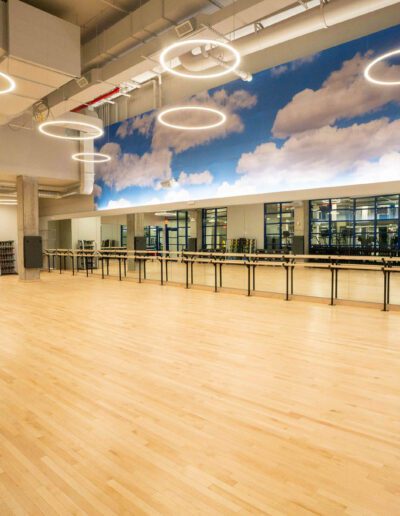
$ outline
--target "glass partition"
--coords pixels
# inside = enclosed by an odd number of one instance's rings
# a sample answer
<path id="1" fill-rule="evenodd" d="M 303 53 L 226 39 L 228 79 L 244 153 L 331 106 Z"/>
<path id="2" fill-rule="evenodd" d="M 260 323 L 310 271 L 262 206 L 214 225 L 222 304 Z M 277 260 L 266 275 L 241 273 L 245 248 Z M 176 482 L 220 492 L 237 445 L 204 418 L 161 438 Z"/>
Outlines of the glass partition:
<path id="1" fill-rule="evenodd" d="M 285 203 L 266 203 L 264 206 L 264 247 L 268 252 L 279 251 L 289 251 L 292 249 L 294 230 L 294 208 L 291 202 L 287 202 Z"/>
<path id="2" fill-rule="evenodd" d="M 359 198 L 355 199 L 345 198 L 318 200 L 310 200 L 310 252 L 318 253 L 327 252 L 342 254 L 350 254 L 356 252 L 362 254 L 381 253 L 390 253 L 399 251 L 399 194 L 382 196 Z"/>
<path id="3" fill-rule="evenodd" d="M 227 208 L 213 208 L 211 209 L 202 209 L 202 248 L 208 250 L 226 250 L 227 232 Z"/>

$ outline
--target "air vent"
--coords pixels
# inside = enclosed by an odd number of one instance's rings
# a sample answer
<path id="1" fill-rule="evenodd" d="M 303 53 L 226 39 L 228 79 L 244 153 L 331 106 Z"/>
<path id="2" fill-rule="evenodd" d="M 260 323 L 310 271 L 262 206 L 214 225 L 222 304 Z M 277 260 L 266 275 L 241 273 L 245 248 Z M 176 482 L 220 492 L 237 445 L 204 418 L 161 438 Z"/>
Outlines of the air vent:
<path id="1" fill-rule="evenodd" d="M 89 83 L 86 77 L 82 76 L 82 77 L 75 79 L 79 87 L 82 88 L 86 87 Z"/>
<path id="2" fill-rule="evenodd" d="M 176 26 L 175 29 L 176 32 L 178 37 L 181 38 L 195 31 L 195 21 L 194 19 L 190 19 Z"/>
<path id="3" fill-rule="evenodd" d="M 176 185 L 176 181 L 172 178 L 173 179 L 168 179 L 160 182 L 160 186 L 164 189 L 171 188 Z"/>

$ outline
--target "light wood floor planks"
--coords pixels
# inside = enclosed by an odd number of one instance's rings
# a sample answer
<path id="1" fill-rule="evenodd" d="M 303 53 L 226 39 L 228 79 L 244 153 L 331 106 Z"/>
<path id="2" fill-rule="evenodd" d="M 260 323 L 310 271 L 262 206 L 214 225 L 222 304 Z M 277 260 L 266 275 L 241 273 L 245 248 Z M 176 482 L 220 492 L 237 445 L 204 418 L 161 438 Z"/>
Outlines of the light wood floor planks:
<path id="1" fill-rule="evenodd" d="M 0 278 L 0 515 L 139 514 L 207 515 L 227 514 L 400 516 L 400 313 L 368 309 L 267 299 L 130 282 L 44 273 L 40 283 L 21 283 L 14 277 Z"/>

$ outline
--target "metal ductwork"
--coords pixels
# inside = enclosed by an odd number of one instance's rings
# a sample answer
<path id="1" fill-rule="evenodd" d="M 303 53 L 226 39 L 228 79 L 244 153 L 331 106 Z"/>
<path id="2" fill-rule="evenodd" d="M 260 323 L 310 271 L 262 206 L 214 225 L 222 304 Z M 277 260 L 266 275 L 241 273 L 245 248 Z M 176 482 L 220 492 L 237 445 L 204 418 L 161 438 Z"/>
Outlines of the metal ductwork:
<path id="1" fill-rule="evenodd" d="M 17 84 L 17 88 L 8 94 L 6 99 L 0 98 L 0 124 L 6 124 L 26 111 L 36 102 L 80 75 L 81 67 L 80 38 L 80 27 L 49 14 L 20 0 L 10 0 L 6 3 L 0 0 L 0 71 L 7 73 L 13 77 Z M 46 36 L 38 38 L 38 33 Z"/>
<path id="2" fill-rule="evenodd" d="M 230 35 L 234 19 L 241 20 L 235 31 L 234 35 L 246 34 L 234 40 L 234 47 L 244 56 L 269 48 L 346 21 L 398 4 L 398 0 L 331 0 L 320 5 L 299 11 L 300 4 L 295 4 L 290 0 L 282 0 L 279 21 L 272 21 L 277 11 L 276 1 L 268 0 L 237 0 L 236 4 L 221 9 L 210 15 L 202 13 L 194 15 L 193 24 L 197 29 L 196 36 L 218 39 L 217 34 Z M 133 14 L 107 30 L 107 35 L 99 35 L 96 44 L 89 42 L 83 50 L 84 66 L 98 62 L 95 53 L 96 48 L 103 67 L 92 70 L 87 76 L 89 84 L 82 89 L 73 81 L 60 90 L 51 94 L 48 98 L 49 105 L 56 115 L 72 109 L 102 94 L 106 94 L 125 81 L 134 80 L 140 82 L 150 79 L 154 72 L 160 51 L 169 44 L 176 41 L 176 33 L 174 28 L 165 30 L 165 19 L 161 18 L 164 23 L 161 33 L 153 31 L 152 36 L 138 44 L 131 32 L 138 22 L 131 26 Z M 215 60 L 190 53 L 181 54 L 181 63 L 188 71 L 199 72 L 215 67 Z M 142 9 L 146 8 L 146 23 L 156 24 L 156 18 L 160 15 L 158 0 L 151 0 L 135 12 L 138 19 Z M 187 12 L 195 6 L 194 0 L 187 4 Z M 179 52 L 172 51 L 170 57 L 179 57 Z M 230 55 L 222 55 L 222 60 L 227 63 Z M 173 9 L 173 2 L 166 2 L 168 9 Z M 260 30 L 260 22 L 265 22 L 268 26 Z M 288 14 L 287 18 L 281 19 L 286 8 Z M 130 38 L 130 47 L 125 43 Z M 272 23 L 268 22 L 271 16 Z"/>
<path id="3" fill-rule="evenodd" d="M 331 0 L 330 2 L 307 10 L 300 14 L 236 40 L 232 43 L 242 56 L 256 52 L 317 31 L 325 29 L 352 19 L 398 3 L 398 0 Z M 232 54 L 222 49 L 215 49 L 209 52 L 209 56 L 205 56 L 201 53 L 196 55 L 191 52 L 179 56 L 179 60 L 185 69 L 194 72 L 200 72 L 216 67 L 215 58 L 228 62 L 233 58 Z"/>

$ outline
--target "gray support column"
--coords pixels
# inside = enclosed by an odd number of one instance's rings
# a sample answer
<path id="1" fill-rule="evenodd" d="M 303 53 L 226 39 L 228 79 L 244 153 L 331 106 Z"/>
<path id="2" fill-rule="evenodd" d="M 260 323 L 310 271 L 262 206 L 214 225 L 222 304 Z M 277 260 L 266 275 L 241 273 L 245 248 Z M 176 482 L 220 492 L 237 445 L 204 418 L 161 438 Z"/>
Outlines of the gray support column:
<path id="1" fill-rule="evenodd" d="M 144 236 L 144 214 L 141 213 L 137 214 L 127 214 L 127 250 L 134 250 L 134 242 L 135 236 Z M 135 264 L 133 260 L 128 260 L 128 271 L 135 271 Z"/>
<path id="2" fill-rule="evenodd" d="M 40 269 L 25 269 L 24 264 L 24 236 L 39 236 L 39 214 L 38 191 L 38 184 L 36 178 L 24 176 L 17 176 L 17 200 L 18 204 L 17 209 L 18 237 L 18 273 L 21 280 L 40 280 Z"/>

